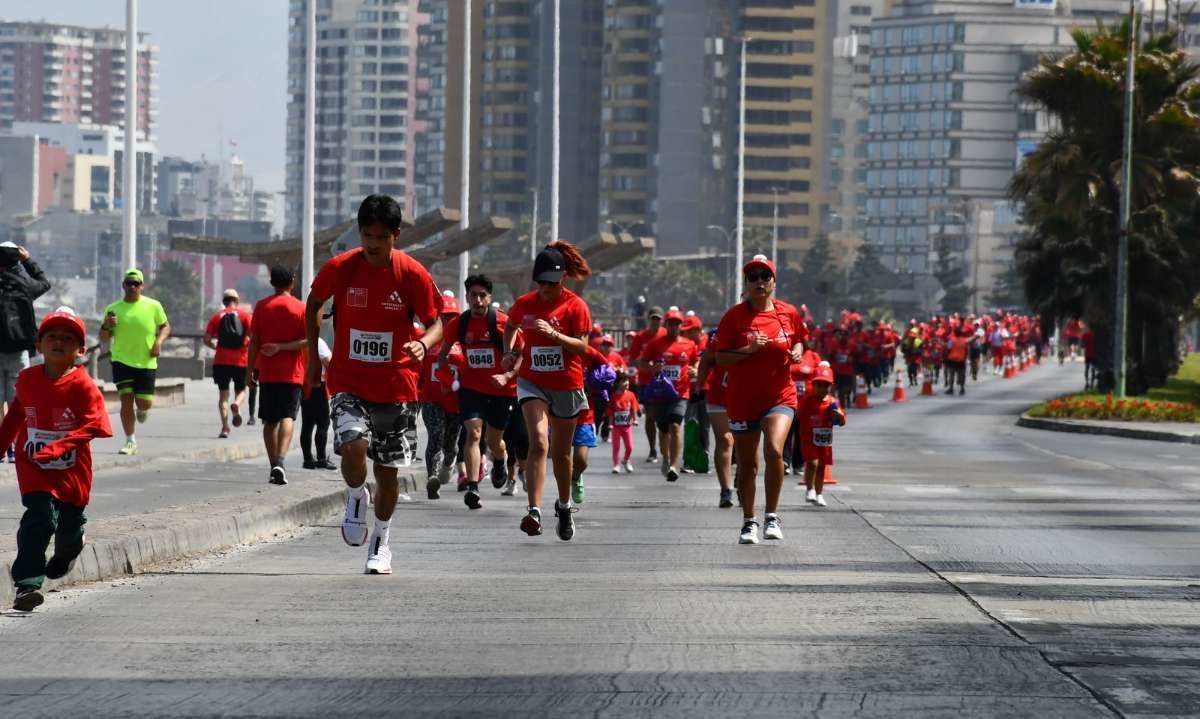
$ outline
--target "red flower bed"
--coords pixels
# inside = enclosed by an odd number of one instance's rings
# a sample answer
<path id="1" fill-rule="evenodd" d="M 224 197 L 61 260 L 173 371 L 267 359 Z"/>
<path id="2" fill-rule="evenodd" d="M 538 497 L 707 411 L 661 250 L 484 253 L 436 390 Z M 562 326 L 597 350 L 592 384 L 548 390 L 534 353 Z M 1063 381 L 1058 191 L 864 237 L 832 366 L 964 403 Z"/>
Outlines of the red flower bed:
<path id="1" fill-rule="evenodd" d="M 1197 422 L 1198 407 L 1190 403 L 1156 401 L 1136 398 L 1116 399 L 1110 394 L 1104 397 L 1096 395 L 1068 395 L 1049 401 L 1029 412 L 1032 416 L 1056 418 L 1156 422 Z"/>

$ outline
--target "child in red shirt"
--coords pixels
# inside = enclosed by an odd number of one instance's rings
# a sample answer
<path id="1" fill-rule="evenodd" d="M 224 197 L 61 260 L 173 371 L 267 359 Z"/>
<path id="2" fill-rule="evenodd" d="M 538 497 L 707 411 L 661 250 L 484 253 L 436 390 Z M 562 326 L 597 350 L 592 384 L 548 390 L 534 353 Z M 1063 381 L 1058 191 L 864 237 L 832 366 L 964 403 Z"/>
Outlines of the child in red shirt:
<path id="1" fill-rule="evenodd" d="M 612 425 L 612 474 L 619 474 L 622 467 L 628 473 L 633 474 L 631 462 L 633 427 L 638 425 L 637 419 L 640 408 L 635 394 L 629 390 L 629 376 L 620 375 L 615 385 L 606 413 Z M 624 445 L 624 459 L 620 460 L 620 452 L 622 444 Z"/>
<path id="2" fill-rule="evenodd" d="M 802 451 L 805 462 L 806 501 L 821 507 L 827 506 L 823 496 L 823 490 L 826 467 L 833 466 L 832 438 L 834 426 L 845 426 L 846 416 L 830 392 L 835 378 L 829 364 L 823 362 L 817 368 L 811 382 L 811 393 L 807 394 L 800 403 L 797 418 L 801 424 Z"/>
<path id="3" fill-rule="evenodd" d="M 16 470 L 24 511 L 17 534 L 18 551 L 10 572 L 17 589 L 13 609 L 30 612 L 44 601 L 40 590 L 45 579 L 58 579 L 66 575 L 84 547 L 85 508 L 89 502 L 92 479 L 90 443 L 93 438 L 113 436 L 103 397 L 90 376 L 74 362 L 84 354 L 85 331 L 83 322 L 68 308 L 61 308 L 45 316 L 38 330 L 37 349 L 44 357 L 44 364 L 23 370 L 16 381 L 16 397 L 0 425 L 0 454 L 6 452 L 15 439 L 18 443 Z M 55 553 L 47 562 L 45 554 L 52 537 L 55 543 Z"/>

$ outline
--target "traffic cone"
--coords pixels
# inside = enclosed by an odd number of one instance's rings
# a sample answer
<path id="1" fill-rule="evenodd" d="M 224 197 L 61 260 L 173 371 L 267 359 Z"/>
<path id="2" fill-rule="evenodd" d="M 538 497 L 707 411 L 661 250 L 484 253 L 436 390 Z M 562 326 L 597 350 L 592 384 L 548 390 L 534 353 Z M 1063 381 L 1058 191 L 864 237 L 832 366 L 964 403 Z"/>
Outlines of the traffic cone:
<path id="1" fill-rule="evenodd" d="M 833 478 L 831 465 L 826 465 L 824 469 L 824 486 L 836 485 L 837 481 Z"/>
<path id="2" fill-rule="evenodd" d="M 1006 354 L 1004 358 L 1004 373 L 1003 375 L 1005 379 L 1012 379 L 1015 375 L 1012 359 L 1011 355 Z"/>
<path id="3" fill-rule="evenodd" d="M 896 380 L 893 393 L 892 402 L 903 402 L 907 400 L 905 388 L 903 382 L 903 371 L 897 371 L 896 376 Z"/>
<path id="4" fill-rule="evenodd" d="M 867 392 L 867 387 L 865 379 L 863 375 L 856 375 L 856 386 L 854 404 L 854 409 L 870 409 L 871 407 Z"/>
<path id="5" fill-rule="evenodd" d="M 921 375 L 921 380 L 922 384 L 920 394 L 923 396 L 933 396 L 934 392 L 933 383 L 930 375 L 922 370 Z"/>

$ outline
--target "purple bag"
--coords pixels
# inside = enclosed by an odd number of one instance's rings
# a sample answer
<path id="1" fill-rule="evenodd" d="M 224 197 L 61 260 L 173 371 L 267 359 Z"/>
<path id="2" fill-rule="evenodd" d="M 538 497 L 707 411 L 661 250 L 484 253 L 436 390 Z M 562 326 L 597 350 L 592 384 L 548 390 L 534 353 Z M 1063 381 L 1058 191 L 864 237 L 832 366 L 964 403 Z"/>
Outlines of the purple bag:
<path id="1" fill-rule="evenodd" d="M 589 394 L 602 398 L 606 403 L 609 399 L 609 391 L 615 384 L 617 377 L 615 369 L 610 364 L 599 364 L 588 371 L 585 381 Z"/>

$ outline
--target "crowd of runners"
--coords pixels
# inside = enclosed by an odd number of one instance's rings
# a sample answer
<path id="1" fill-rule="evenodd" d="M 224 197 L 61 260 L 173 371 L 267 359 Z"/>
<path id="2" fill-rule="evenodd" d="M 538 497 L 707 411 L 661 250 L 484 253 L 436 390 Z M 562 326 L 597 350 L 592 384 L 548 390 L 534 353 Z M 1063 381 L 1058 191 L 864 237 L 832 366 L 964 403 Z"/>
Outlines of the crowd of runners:
<path id="1" fill-rule="evenodd" d="M 901 380 L 896 361 L 906 367 L 908 385 L 939 385 L 960 396 L 984 366 L 1001 373 L 1017 358 L 1041 358 L 1044 342 L 1035 319 L 1004 313 L 939 316 L 900 327 L 847 309 L 834 321 L 818 322 L 803 304 L 791 304 L 776 296 L 776 266 L 760 254 L 742 266 L 744 298 L 712 323 L 681 307 L 649 308 L 642 328 L 617 339 L 593 321 L 587 303 L 567 286 L 590 276 L 587 260 L 569 242 L 552 242 L 534 258 L 530 289 L 504 311 L 493 298 L 493 281 L 483 273 L 465 278 L 466 308 L 437 288 L 428 270 L 395 246 L 406 222 L 398 202 L 375 194 L 363 201 L 356 217 L 362 245 L 323 264 L 303 304 L 294 296 L 295 276 L 284 266 L 270 269 L 274 293 L 247 312 L 232 289 L 206 327 L 207 344 L 214 349 L 221 438 L 243 422 L 242 405 L 250 391 L 249 423 L 254 423 L 256 395 L 272 485 L 287 485 L 284 461 L 301 407 L 305 468 L 339 470 L 347 487 L 341 534 L 347 545 L 367 547 L 366 573 L 391 574 L 390 526 L 400 492 L 399 469 L 424 463 L 427 499 L 437 502 L 454 485 L 471 511 L 482 508 L 487 481 L 501 495 L 527 498 L 518 528 L 531 537 L 543 532 L 543 502 L 553 500 L 554 532 L 563 541 L 573 540 L 592 450 L 607 442 L 605 473 L 634 473 L 633 435 L 640 424 L 651 448 L 645 462 L 655 464 L 667 483 L 689 473 L 715 474 L 718 508 L 742 507 L 739 543 L 784 539 L 778 506 L 788 472 L 801 477 L 807 504 L 825 508 L 824 486 L 833 464 L 833 435 L 865 395 Z M 88 441 L 112 433 L 97 393 L 79 389 L 85 340 L 82 323 L 66 308 L 43 319 L 36 338 L 46 364 L 22 371 L 0 432 L 0 450 L 17 442 L 17 469 L 25 504 L 13 573 L 20 609 L 39 605 L 42 580 L 64 575 L 82 547 L 83 513 L 91 483 Z M 107 310 L 100 337 L 112 342 L 114 376 L 121 391 L 125 454 L 137 452 L 134 426 L 145 419 L 153 397 L 154 363 L 171 328 L 160 305 L 141 296 L 142 273 L 130 269 L 124 284 L 125 297 Z M 418 458 L 417 421 L 428 431 L 423 458 Z M 331 426 L 335 465 L 324 450 Z M 51 537 L 59 537 L 49 563 L 45 556 Z M 765 497 L 757 501 L 760 473 Z"/>

